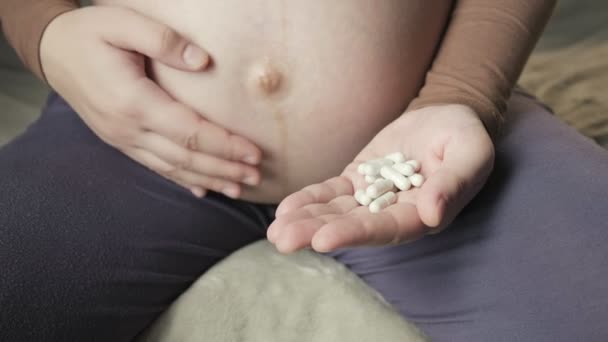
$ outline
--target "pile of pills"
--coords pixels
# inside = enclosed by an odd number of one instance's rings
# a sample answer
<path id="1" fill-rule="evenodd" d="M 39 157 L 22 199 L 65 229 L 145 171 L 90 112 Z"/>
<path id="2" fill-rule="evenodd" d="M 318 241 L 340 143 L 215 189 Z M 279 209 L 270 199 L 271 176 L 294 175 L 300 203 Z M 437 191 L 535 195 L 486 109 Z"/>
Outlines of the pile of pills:
<path id="1" fill-rule="evenodd" d="M 365 181 L 370 184 L 365 190 L 360 189 L 355 192 L 354 197 L 359 204 L 369 207 L 370 212 L 377 213 L 383 209 L 393 204 L 397 201 L 397 196 L 395 192 L 395 188 L 401 191 L 408 191 L 412 186 L 419 187 L 424 183 L 424 177 L 419 173 L 421 166 L 419 161 L 415 160 L 407 160 L 403 153 L 399 152 L 395 152 L 388 155 L 383 158 L 371 160 L 360 164 L 356 170 L 365 177 Z"/>

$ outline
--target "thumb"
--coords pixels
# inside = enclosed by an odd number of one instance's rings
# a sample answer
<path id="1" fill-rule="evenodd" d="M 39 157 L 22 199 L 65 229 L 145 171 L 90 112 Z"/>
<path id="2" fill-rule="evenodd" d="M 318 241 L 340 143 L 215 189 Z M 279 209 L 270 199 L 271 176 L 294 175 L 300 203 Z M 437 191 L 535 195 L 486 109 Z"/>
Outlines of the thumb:
<path id="1" fill-rule="evenodd" d="M 453 220 L 458 212 L 464 208 L 463 194 L 467 186 L 463 178 L 455 174 L 455 172 L 446 167 L 442 167 L 433 173 L 424 184 L 420 191 L 417 203 L 418 211 L 421 219 L 423 223 L 434 231 L 443 229 L 447 224 Z"/>
<path id="2" fill-rule="evenodd" d="M 119 8 L 111 15 L 116 24 L 109 26 L 103 36 L 106 41 L 114 46 L 127 50 L 134 51 L 174 68 L 186 71 L 196 71 L 204 69 L 209 63 L 210 58 L 206 51 L 190 42 L 174 30 L 167 26 L 132 10 Z"/>
<path id="3" fill-rule="evenodd" d="M 417 202 L 418 211 L 421 219 L 425 225 L 432 228 L 432 233 L 440 231 L 450 224 L 461 211 L 483 187 L 493 167 L 494 154 L 492 148 L 484 148 L 477 144 L 469 144 L 455 143 L 446 147 L 443 160 L 439 168 L 431 174 L 421 188 Z"/>

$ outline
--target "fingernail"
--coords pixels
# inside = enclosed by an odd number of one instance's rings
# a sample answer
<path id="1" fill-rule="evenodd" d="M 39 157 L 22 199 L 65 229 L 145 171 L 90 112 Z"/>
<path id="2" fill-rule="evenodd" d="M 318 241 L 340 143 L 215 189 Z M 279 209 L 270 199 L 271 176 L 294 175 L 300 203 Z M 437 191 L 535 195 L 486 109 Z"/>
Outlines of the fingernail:
<path id="1" fill-rule="evenodd" d="M 244 162 L 251 165 L 256 165 L 258 162 L 258 158 L 256 156 L 252 155 L 248 155 L 243 158 L 243 162 Z"/>
<path id="2" fill-rule="evenodd" d="M 267 232 L 267 238 L 269 241 L 274 243 L 276 241 L 274 241 L 276 237 L 277 234 L 276 229 L 268 229 Z"/>
<path id="3" fill-rule="evenodd" d="M 227 196 L 231 198 L 235 199 L 237 198 L 239 194 L 239 190 L 237 187 L 229 186 L 224 188 L 223 187 L 222 193 Z"/>
<path id="4" fill-rule="evenodd" d="M 251 175 L 244 178 L 243 182 L 245 183 L 245 184 L 253 186 L 258 185 L 258 177 L 254 176 L 255 175 Z"/>
<path id="5" fill-rule="evenodd" d="M 195 45 L 189 44 L 185 49 L 183 53 L 183 59 L 187 65 L 193 68 L 201 68 L 205 66 L 208 62 L 209 57 L 204 51 Z"/>
<path id="6" fill-rule="evenodd" d="M 195 187 L 191 189 L 191 191 L 195 197 L 202 198 L 205 194 L 202 188 L 196 187 Z"/>

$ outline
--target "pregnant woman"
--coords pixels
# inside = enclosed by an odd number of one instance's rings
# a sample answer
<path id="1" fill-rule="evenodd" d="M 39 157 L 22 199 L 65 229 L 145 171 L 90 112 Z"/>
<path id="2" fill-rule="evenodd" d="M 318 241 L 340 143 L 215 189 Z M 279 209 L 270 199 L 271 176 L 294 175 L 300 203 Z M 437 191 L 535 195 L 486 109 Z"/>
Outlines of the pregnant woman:
<path id="1" fill-rule="evenodd" d="M 40 119 L 0 152 L 0 341 L 130 341 L 208 268 L 241 246 L 266 237 L 283 253 L 309 247 L 338 259 L 384 296 L 402 314 L 437 341 L 603 341 L 608 335 L 608 232 L 605 228 L 608 161 L 606 152 L 555 119 L 545 107 L 520 91 L 511 91 L 553 8 L 554 1 L 416 0 L 289 1 L 99 0 L 93 7 L 79 8 L 71 1 L 2 0 L 0 10 L 3 29 L 25 64 L 57 92 L 51 94 Z M 357 206 L 351 194 L 363 183 L 355 171 L 357 163 L 398 150 L 422 162 L 426 182 L 420 189 L 400 194 L 398 202 L 377 215 Z"/>

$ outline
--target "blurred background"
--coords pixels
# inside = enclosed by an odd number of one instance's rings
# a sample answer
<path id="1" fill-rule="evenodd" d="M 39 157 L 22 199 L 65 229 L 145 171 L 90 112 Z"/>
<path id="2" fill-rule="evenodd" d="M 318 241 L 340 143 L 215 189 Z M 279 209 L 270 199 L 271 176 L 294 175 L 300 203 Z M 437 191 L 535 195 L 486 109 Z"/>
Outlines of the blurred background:
<path id="1" fill-rule="evenodd" d="M 608 0 L 561 0 L 547 28 L 526 67 L 519 83 L 526 89 L 538 97 L 555 111 L 559 118 L 608 149 Z M 37 117 L 48 91 L 44 85 L 22 68 L 15 55 L 1 36 L 0 38 L 0 145 L 5 143 L 20 132 Z"/>

